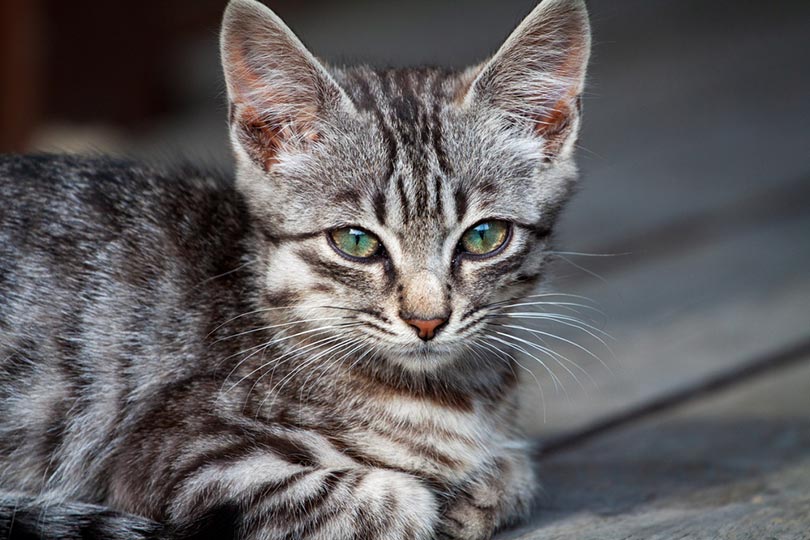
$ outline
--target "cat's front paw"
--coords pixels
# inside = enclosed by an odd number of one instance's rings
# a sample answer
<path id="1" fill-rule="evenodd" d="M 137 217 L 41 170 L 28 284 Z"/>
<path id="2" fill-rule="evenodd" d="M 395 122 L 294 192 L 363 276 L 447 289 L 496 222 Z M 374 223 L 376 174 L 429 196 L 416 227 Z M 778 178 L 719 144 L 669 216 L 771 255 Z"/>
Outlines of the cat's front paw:
<path id="1" fill-rule="evenodd" d="M 404 473 L 382 469 L 372 469 L 358 482 L 354 492 L 353 533 L 351 538 L 384 538 L 388 540 L 425 540 L 432 538 L 438 519 L 438 510 L 434 494 L 415 477 Z M 328 538 L 339 538 L 332 536 Z"/>
<path id="2" fill-rule="evenodd" d="M 475 503 L 467 497 L 462 497 L 451 504 L 444 512 L 439 525 L 437 537 L 441 540 L 488 540 L 493 536 L 496 525 L 496 505 L 487 505 Z"/>

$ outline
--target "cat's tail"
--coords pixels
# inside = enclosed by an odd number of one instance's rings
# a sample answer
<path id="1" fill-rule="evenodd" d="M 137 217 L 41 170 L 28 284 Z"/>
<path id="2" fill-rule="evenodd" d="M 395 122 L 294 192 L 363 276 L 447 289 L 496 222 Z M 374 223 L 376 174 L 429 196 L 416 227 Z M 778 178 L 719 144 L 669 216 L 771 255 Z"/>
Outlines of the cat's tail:
<path id="1" fill-rule="evenodd" d="M 145 518 L 120 513 L 101 506 L 81 503 L 67 503 L 47 504 L 31 496 L 0 492 L 0 540 L 9 540 L 167 540 L 161 525 Z"/>

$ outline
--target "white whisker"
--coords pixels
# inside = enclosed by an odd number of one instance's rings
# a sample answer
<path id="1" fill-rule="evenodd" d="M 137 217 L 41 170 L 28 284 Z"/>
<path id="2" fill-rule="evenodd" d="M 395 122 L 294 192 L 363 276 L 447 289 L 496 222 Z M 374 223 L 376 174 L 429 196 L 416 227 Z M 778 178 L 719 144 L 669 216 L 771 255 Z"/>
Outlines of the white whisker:
<path id="1" fill-rule="evenodd" d="M 518 325 L 504 324 L 498 324 L 498 326 L 520 330 L 522 330 L 533 334 L 546 336 L 547 337 L 558 340 L 571 345 L 581 350 L 596 360 L 603 364 L 605 363 L 593 352 L 582 345 L 558 335 L 547 332 Z"/>
<path id="2" fill-rule="evenodd" d="M 285 309 L 293 309 L 297 306 L 281 306 L 277 307 L 270 307 L 258 309 L 252 311 L 246 312 L 228 319 L 217 326 L 206 335 L 206 338 L 210 337 L 213 334 L 218 330 L 224 326 L 240 318 L 251 315 L 259 313 L 274 311 Z"/>
<path id="3" fill-rule="evenodd" d="M 539 380 L 533 371 L 523 365 L 509 353 L 505 353 L 495 346 L 489 343 L 481 341 L 476 342 L 481 346 L 488 348 L 490 350 L 495 351 L 496 357 L 501 358 L 504 354 L 508 358 L 505 360 L 511 367 L 513 363 L 528 373 L 532 377 L 536 384 L 540 395 L 543 414 L 543 423 L 547 423 L 547 410 L 544 391 Z M 492 336 L 484 336 L 484 338 L 490 337 Z"/>
<path id="4" fill-rule="evenodd" d="M 588 329 L 603 336 L 608 339 L 615 340 L 615 338 L 603 330 L 596 327 L 586 322 L 571 316 L 557 313 L 539 312 L 511 312 L 509 313 L 502 313 L 491 315 L 496 318 L 499 317 L 552 320 L 570 323 L 570 325 L 582 325 L 576 326 L 582 330 Z M 595 339 L 599 339 L 596 335 L 591 334 Z"/>
<path id="5" fill-rule="evenodd" d="M 589 253 L 583 252 L 561 251 L 547 251 L 546 253 L 553 255 L 568 255 L 572 256 L 595 257 L 608 257 L 627 256 L 632 255 L 632 252 L 614 253 Z"/>
<path id="6" fill-rule="evenodd" d="M 554 255 L 558 258 L 562 260 L 583 272 L 584 272 L 601 281 L 606 284 L 611 285 L 607 279 L 593 271 L 590 270 L 572 261 L 564 255 Z"/>
<path id="7" fill-rule="evenodd" d="M 315 333 L 315 335 L 327 332 L 335 328 L 341 328 L 357 326 L 359 323 L 327 326 L 300 332 L 281 338 L 277 338 L 245 350 L 244 352 L 255 350 L 251 354 L 237 363 L 226 378 L 225 381 L 245 362 L 254 355 L 260 352 L 264 352 L 270 347 L 274 345 L 302 335 Z M 228 392 L 254 373 L 261 368 L 257 368 L 252 371 L 235 384 L 229 388 L 226 392 Z M 284 354 L 280 357 L 273 360 L 277 361 L 291 353 L 289 352 Z M 316 344 L 309 344 L 305 349 L 321 342 L 323 340 L 314 342 Z M 335 336 L 330 336 L 323 339 L 328 339 Z"/>
<path id="8" fill-rule="evenodd" d="M 252 329 L 218 339 L 212 343 L 217 343 L 252 333 L 291 326 L 312 322 L 328 321 L 346 319 L 351 319 L 354 317 L 344 316 L 339 317 L 325 317 L 299 320 L 276 324 Z"/>
<path id="9" fill-rule="evenodd" d="M 343 353 L 342 355 L 333 360 L 327 365 L 325 364 L 321 369 L 321 373 L 318 379 L 316 379 L 314 386 L 324 377 L 326 376 L 331 368 L 343 361 L 362 348 L 368 345 L 363 340 L 356 337 L 352 337 L 346 342 L 349 344 L 348 351 Z M 311 373 L 303 382 L 301 392 L 299 397 L 303 402 L 303 391 L 309 380 L 312 376 Z M 357 345 L 352 348 L 351 345 Z M 338 354 L 343 351 L 339 351 Z"/>
<path id="10" fill-rule="evenodd" d="M 588 335 L 600 343 L 608 352 L 611 358 L 615 360 L 616 356 L 612 349 L 605 340 L 598 336 L 594 331 L 602 333 L 609 339 L 614 340 L 614 338 L 602 330 L 595 328 L 580 320 L 573 318 L 557 314 L 541 314 L 534 313 L 530 314 L 501 314 L 494 317 L 502 317 L 512 319 L 539 320 L 546 320 L 576 329 Z M 602 360 L 598 355 L 597 359 L 604 368 L 613 375 L 613 372 L 609 365 Z"/>
<path id="11" fill-rule="evenodd" d="M 539 358 L 521 346 L 504 340 L 495 336 L 488 334 L 487 338 L 496 341 L 516 350 L 535 360 L 537 362 L 548 372 L 554 385 L 555 391 L 559 392 L 560 388 L 565 392 L 564 386 L 555 373 L 550 369 L 548 365 Z"/>
<path id="12" fill-rule="evenodd" d="M 265 402 L 271 397 L 270 408 L 274 403 L 276 398 L 283 388 L 285 384 L 293 379 L 296 375 L 316 362 L 324 356 L 345 345 L 345 340 L 327 349 L 304 361 L 298 366 L 294 368 L 283 378 L 270 389 L 262 400 L 257 408 L 257 416 L 264 407 Z M 254 387 L 264 376 L 265 375 L 261 375 L 254 384 Z M 341 335 L 339 339 L 345 339 Z"/>
<path id="13" fill-rule="evenodd" d="M 587 390 L 576 375 L 564 364 L 560 360 L 564 360 L 570 363 L 575 363 L 559 353 L 548 347 L 528 341 L 508 333 L 495 332 L 501 335 L 510 338 L 527 345 L 545 354 L 555 361 L 558 365 L 570 375 L 586 394 Z"/>
<path id="14" fill-rule="evenodd" d="M 576 313 L 581 314 L 579 310 L 573 308 L 577 308 L 577 307 L 591 311 L 603 316 L 606 314 L 599 309 L 585 304 L 570 302 L 557 302 L 541 301 L 539 302 L 524 302 L 500 306 L 499 305 L 498 310 L 504 310 L 518 307 L 531 306 L 559 306 L 565 308 L 567 308 Z"/>

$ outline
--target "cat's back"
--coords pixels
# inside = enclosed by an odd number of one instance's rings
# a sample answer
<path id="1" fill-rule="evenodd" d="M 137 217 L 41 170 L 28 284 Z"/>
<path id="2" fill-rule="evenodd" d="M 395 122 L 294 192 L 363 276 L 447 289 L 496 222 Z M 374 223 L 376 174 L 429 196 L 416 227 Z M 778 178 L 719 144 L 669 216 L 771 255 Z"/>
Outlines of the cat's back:
<path id="1" fill-rule="evenodd" d="M 183 302 L 206 303 L 206 298 L 189 298 L 188 291 L 206 292 L 211 288 L 196 288 L 198 283 L 239 266 L 244 258 L 250 227 L 244 203 L 228 178 L 187 167 L 161 168 L 113 158 L 54 155 L 0 157 L 0 337 L 11 334 L 19 340 L 21 330 L 40 328 L 50 336 L 60 335 L 60 324 L 67 318 L 93 313 L 93 324 L 128 317 L 149 307 L 158 314 L 170 308 L 191 311 L 195 310 Z"/>
<path id="2" fill-rule="evenodd" d="M 242 228 L 244 215 L 241 201 L 230 179 L 222 175 L 198 170 L 188 167 L 167 168 L 143 165 L 132 161 L 101 156 L 85 157 L 62 155 L 39 155 L 27 156 L 9 155 L 0 157 L 0 226 L 6 240 L 10 232 L 22 233 L 15 240 L 43 247 L 46 241 L 60 239 L 74 245 L 79 241 L 102 243 L 119 238 L 164 235 L 164 240 L 184 241 L 184 236 L 195 233 L 187 227 L 199 227 L 206 222 L 223 227 Z M 174 232 L 175 238 L 167 237 Z"/>
<path id="3" fill-rule="evenodd" d="M 174 271 L 177 278 L 193 280 L 218 265 L 217 255 L 239 257 L 234 251 L 248 232 L 246 210 L 230 179 L 222 175 L 203 172 L 190 167 L 168 168 L 152 167 L 121 159 L 56 155 L 0 156 L 0 290 L 9 291 L 11 275 L 19 278 L 43 273 L 64 278 L 92 273 L 98 281 L 105 276 L 146 285 L 150 279 Z"/>
<path id="4" fill-rule="evenodd" d="M 206 349 L 202 339 L 218 319 L 246 309 L 243 303 L 249 272 L 237 272 L 249 258 L 251 227 L 242 200 L 228 178 L 188 168 L 164 169 L 109 157 L 40 156 L 0 156 L 0 472 L 0 482 L 40 490 L 39 479 L 46 477 L 42 466 L 58 455 L 72 456 L 79 447 L 94 455 L 104 455 L 105 442 L 120 421 L 122 404 L 143 393 L 143 388 L 164 384 L 206 369 Z"/>

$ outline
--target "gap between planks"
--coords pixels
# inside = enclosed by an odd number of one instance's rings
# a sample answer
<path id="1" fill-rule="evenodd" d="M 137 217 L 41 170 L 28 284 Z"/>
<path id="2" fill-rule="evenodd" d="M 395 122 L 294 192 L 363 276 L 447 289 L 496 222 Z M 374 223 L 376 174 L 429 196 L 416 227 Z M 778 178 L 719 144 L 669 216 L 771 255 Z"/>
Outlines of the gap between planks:
<path id="1" fill-rule="evenodd" d="M 640 405 L 596 421 L 585 427 L 540 441 L 536 454 L 537 460 L 578 446 L 610 431 L 641 421 L 720 391 L 730 389 L 759 376 L 810 360 L 810 337 L 772 353 L 760 356 L 736 367 L 708 377 L 704 380 L 648 401 Z"/>

